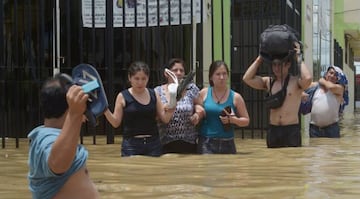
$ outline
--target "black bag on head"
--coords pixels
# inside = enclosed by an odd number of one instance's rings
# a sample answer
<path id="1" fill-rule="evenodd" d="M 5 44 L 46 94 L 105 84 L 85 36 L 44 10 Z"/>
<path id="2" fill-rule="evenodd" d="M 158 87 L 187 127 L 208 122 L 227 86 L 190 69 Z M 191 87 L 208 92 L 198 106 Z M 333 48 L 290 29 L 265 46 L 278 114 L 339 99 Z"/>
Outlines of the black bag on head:
<path id="1" fill-rule="evenodd" d="M 283 60 L 287 57 L 295 54 L 294 46 L 294 42 L 299 42 L 299 35 L 297 31 L 291 27 L 286 24 L 281 25 L 271 25 L 262 32 L 260 36 L 260 46 L 259 44 L 260 56 L 267 62 L 271 62 L 275 59 Z"/>

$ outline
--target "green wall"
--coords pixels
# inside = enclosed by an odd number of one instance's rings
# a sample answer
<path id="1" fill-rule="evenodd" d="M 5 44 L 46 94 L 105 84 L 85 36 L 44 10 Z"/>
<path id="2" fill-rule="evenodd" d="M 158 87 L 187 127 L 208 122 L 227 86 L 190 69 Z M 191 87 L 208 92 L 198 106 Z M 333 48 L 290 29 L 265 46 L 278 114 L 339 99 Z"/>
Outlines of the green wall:
<path id="1" fill-rule="evenodd" d="M 344 49 L 345 45 L 345 40 L 344 36 L 345 34 L 345 30 L 349 30 L 360 29 L 360 27 L 358 23 L 346 23 L 344 20 L 344 0 L 334 0 L 334 25 L 335 23 L 333 32 L 334 36 L 334 37 Z"/>
<path id="2" fill-rule="evenodd" d="M 216 60 L 223 60 L 228 64 L 229 68 L 231 68 L 230 63 L 231 65 L 231 0 L 214 0 L 213 3 L 213 59 Z M 224 53 L 224 58 L 223 55 L 223 51 Z"/>
<path id="3" fill-rule="evenodd" d="M 344 48 L 345 47 L 344 32 L 346 25 L 344 22 L 344 16 L 342 13 L 344 9 L 344 1 L 342 0 L 334 0 L 333 9 L 334 7 L 334 19 L 333 23 L 337 25 L 334 25 L 333 36 L 339 43 L 342 48 Z"/>

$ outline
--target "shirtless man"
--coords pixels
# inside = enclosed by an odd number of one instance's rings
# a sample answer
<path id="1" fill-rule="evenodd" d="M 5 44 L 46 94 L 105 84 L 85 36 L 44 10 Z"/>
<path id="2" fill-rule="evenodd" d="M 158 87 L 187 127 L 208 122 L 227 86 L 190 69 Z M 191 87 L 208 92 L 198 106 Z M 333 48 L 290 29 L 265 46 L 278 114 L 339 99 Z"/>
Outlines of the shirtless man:
<path id="1" fill-rule="evenodd" d="M 272 93 L 273 97 L 277 93 L 282 90 L 288 76 L 289 74 L 288 85 L 283 89 L 286 89 L 283 102 L 280 103 L 279 107 L 270 108 L 270 122 L 267 134 L 267 148 L 284 147 L 296 147 L 301 146 L 301 135 L 298 115 L 299 105 L 301 100 L 302 92 L 312 83 L 312 76 L 303 61 L 301 63 L 299 76 L 292 76 L 289 72 L 291 65 L 291 60 L 293 57 L 288 55 L 287 57 L 283 57 L 279 59 L 273 59 L 271 65 L 274 77 L 266 76 L 263 77 L 256 75 L 257 71 L 264 61 L 262 57 L 258 56 L 256 60 L 249 66 L 243 77 L 244 82 L 254 89 L 265 90 Z M 300 52 L 299 46 L 297 43 L 295 48 L 296 52 Z M 271 80 L 273 84 L 270 88 L 270 80 Z"/>
<path id="2" fill-rule="evenodd" d="M 86 104 L 89 96 L 85 94 L 80 86 L 73 85 L 68 90 L 65 85 L 61 83 L 59 74 L 56 76 L 46 81 L 41 90 L 40 102 L 44 115 L 44 124 L 34 129 L 29 133 L 28 137 L 30 141 L 29 152 L 29 171 L 28 175 L 29 183 L 29 188 L 32 193 L 32 198 L 39 199 L 45 199 L 49 198 L 64 199 L 74 198 L 81 199 L 92 199 L 99 198 L 99 194 L 94 184 L 90 179 L 86 166 L 86 162 L 88 155 L 88 151 L 82 145 L 78 144 L 82 123 L 84 120 L 84 113 L 86 109 Z"/>

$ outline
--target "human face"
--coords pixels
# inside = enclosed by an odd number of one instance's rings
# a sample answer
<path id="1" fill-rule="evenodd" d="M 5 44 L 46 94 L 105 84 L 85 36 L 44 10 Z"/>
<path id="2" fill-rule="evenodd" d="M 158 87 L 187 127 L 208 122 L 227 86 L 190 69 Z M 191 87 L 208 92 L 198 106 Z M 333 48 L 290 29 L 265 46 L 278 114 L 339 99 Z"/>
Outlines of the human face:
<path id="1" fill-rule="evenodd" d="M 284 62 L 280 60 L 276 59 L 274 61 L 273 59 L 272 66 L 272 70 L 275 76 L 279 77 L 284 76 L 288 74 L 288 70 L 290 66 L 290 62 Z"/>
<path id="2" fill-rule="evenodd" d="M 149 78 L 144 72 L 144 71 L 140 70 L 142 71 L 138 71 L 133 75 L 128 77 L 130 82 L 131 86 L 136 89 L 141 89 L 146 88 Z"/>
<path id="3" fill-rule="evenodd" d="M 184 66 L 180 63 L 175 63 L 170 70 L 174 73 L 179 80 L 182 79 L 183 79 L 184 75 L 185 75 L 185 71 Z"/>
<path id="4" fill-rule="evenodd" d="M 337 81 L 337 75 L 336 71 L 332 68 L 330 68 L 327 72 L 325 78 L 326 80 L 330 81 L 335 84 Z"/>
<path id="5" fill-rule="evenodd" d="M 221 86 L 226 85 L 228 77 L 228 73 L 225 66 L 223 65 L 221 65 L 221 66 L 217 68 L 211 77 L 212 83 L 213 81 L 214 86 Z"/>

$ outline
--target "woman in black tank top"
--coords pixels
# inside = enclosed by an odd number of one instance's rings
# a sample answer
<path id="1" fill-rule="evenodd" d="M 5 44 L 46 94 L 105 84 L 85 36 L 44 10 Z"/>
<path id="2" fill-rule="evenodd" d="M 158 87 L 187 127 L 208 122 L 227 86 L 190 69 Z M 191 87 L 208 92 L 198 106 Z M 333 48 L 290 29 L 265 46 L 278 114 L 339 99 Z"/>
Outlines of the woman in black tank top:
<path id="1" fill-rule="evenodd" d="M 142 155 L 153 156 L 159 156 L 162 154 L 162 150 L 157 127 L 157 118 L 165 123 L 169 122 L 175 110 L 166 108 L 166 105 L 163 105 L 159 99 L 159 96 L 155 93 L 153 89 L 147 88 L 147 84 L 149 79 L 150 69 L 146 63 L 138 61 L 131 64 L 128 70 L 128 77 L 131 87 L 119 93 L 116 99 L 114 111 L 113 114 L 108 108 L 104 114 L 106 118 L 113 127 L 116 128 L 120 126 L 121 122 L 123 122 L 123 137 L 121 153 L 122 156 Z"/>

